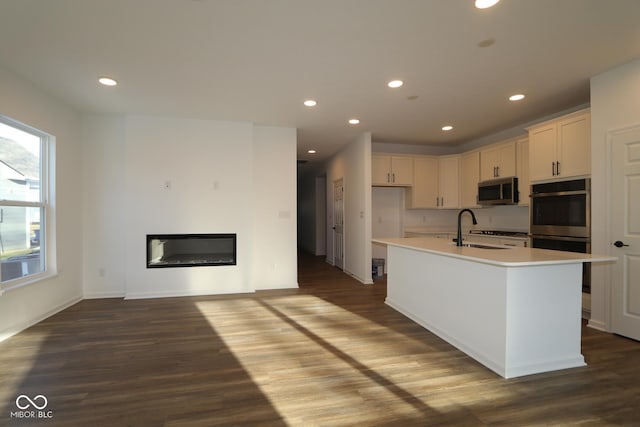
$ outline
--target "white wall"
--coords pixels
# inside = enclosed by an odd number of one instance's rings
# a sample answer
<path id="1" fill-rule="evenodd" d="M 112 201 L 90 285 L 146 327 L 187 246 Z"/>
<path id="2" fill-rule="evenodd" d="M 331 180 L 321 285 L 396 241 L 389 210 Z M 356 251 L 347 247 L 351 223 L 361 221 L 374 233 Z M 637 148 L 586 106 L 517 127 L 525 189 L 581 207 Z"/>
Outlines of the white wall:
<path id="1" fill-rule="evenodd" d="M 333 184 L 335 180 L 343 178 L 344 192 L 344 238 L 345 242 L 344 263 L 344 271 L 363 283 L 372 284 L 371 269 L 372 252 L 371 245 L 371 232 L 372 228 L 371 209 L 371 133 L 364 133 L 337 153 L 327 164 L 327 261 L 332 263 L 334 255 L 332 233 L 333 211 Z"/>
<path id="2" fill-rule="evenodd" d="M 126 254 L 124 249 L 125 233 L 125 221 L 128 210 L 124 202 L 126 186 L 124 169 L 125 159 L 125 117 L 93 114 L 83 116 L 82 127 L 83 153 L 82 165 L 83 223 L 83 246 L 84 250 L 83 289 L 85 298 L 123 297 L 125 293 L 125 276 Z"/>
<path id="3" fill-rule="evenodd" d="M 79 113 L 43 92 L 29 83 L 0 67 L 0 114 L 4 115 L 55 136 L 56 140 L 55 207 L 58 275 L 49 279 L 5 292 L 0 298 L 0 340 L 23 329 L 76 302 L 82 297 L 82 203 L 81 192 L 82 172 L 81 121 Z"/>
<path id="4" fill-rule="evenodd" d="M 253 258 L 252 262 L 253 270 L 252 280 L 254 290 L 297 287 L 297 246 L 296 197 L 296 167 L 297 161 L 296 142 L 296 129 L 290 128 L 255 126 L 253 138 L 253 198 L 252 202 L 253 224 Z"/>
<path id="5" fill-rule="evenodd" d="M 84 173 L 86 207 L 84 220 L 85 262 L 84 289 L 86 298 L 125 296 L 131 298 L 250 292 L 260 289 L 297 287 L 296 221 L 295 210 L 296 131 L 292 128 L 262 127 L 248 123 L 145 116 L 118 117 L 99 115 L 86 115 L 82 132 L 85 138 Z M 164 233 L 237 233 L 237 266 L 146 269 L 146 235 Z"/>
<path id="6" fill-rule="evenodd" d="M 403 223 L 404 203 L 404 197 L 405 189 L 397 187 L 372 187 L 372 238 L 403 237 Z M 386 246 L 372 244 L 372 257 L 386 259 L 387 255 Z"/>
<path id="7" fill-rule="evenodd" d="M 606 184 L 607 157 L 607 144 L 606 135 L 608 131 L 640 124 L 640 60 L 636 60 L 591 78 L 591 114 L 592 166 L 592 253 L 609 254 L 611 247 L 607 233 L 607 222 L 608 200 Z M 609 308 L 610 304 L 609 296 L 610 290 L 609 267 L 599 264 L 593 264 L 592 271 L 591 317 L 589 325 L 599 329 L 610 330 Z"/>

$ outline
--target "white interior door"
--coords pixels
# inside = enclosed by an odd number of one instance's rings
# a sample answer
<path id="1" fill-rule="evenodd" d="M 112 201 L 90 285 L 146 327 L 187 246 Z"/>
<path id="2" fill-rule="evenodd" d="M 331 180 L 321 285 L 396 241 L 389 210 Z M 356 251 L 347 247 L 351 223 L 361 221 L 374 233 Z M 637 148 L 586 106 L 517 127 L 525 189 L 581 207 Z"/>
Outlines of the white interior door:
<path id="1" fill-rule="evenodd" d="M 344 223 L 344 195 L 343 180 L 339 179 L 334 181 L 333 190 L 334 211 L 333 215 L 334 221 L 333 225 L 334 245 L 334 265 L 342 270 L 344 266 L 344 237 L 343 233 Z"/>
<path id="2" fill-rule="evenodd" d="M 640 126 L 611 133 L 611 155 L 609 193 L 611 200 L 611 222 L 609 228 L 612 246 L 610 253 L 620 258 L 611 271 L 612 296 L 611 327 L 613 332 L 640 341 Z"/>

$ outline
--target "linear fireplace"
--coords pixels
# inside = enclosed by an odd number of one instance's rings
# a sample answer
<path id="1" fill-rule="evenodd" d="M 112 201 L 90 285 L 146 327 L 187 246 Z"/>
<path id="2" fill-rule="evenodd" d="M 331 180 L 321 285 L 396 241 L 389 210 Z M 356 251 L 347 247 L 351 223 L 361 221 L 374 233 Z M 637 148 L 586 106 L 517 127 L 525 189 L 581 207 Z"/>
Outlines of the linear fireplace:
<path id="1" fill-rule="evenodd" d="M 226 265 L 236 265 L 236 234 L 162 234 L 158 235 L 147 235 L 147 268 L 172 267 L 213 266 Z"/>

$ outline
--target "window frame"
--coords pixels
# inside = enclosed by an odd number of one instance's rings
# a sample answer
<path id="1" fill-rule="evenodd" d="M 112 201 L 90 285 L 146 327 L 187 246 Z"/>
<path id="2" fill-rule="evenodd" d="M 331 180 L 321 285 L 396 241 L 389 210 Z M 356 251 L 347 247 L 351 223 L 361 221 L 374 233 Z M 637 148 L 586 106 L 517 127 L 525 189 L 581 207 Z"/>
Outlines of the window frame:
<path id="1" fill-rule="evenodd" d="M 40 232 L 42 237 L 40 250 L 40 254 L 44 257 L 43 270 L 39 272 L 0 282 L 0 295 L 7 291 L 19 288 L 26 285 L 39 282 L 57 275 L 56 255 L 54 194 L 55 182 L 55 137 L 45 132 L 1 114 L 0 115 L 0 122 L 6 125 L 38 137 L 40 141 L 40 202 L 0 199 L 0 205 L 12 207 L 40 208 Z"/>

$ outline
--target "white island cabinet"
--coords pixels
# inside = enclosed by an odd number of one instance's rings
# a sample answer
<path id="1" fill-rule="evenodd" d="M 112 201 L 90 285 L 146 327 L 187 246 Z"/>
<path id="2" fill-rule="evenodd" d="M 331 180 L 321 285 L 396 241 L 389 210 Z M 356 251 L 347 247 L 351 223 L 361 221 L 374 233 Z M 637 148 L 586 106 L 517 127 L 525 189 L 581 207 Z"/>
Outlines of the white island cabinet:
<path id="1" fill-rule="evenodd" d="M 389 238 L 373 239 L 373 243 L 387 246 L 387 304 L 456 347 L 504 378 L 508 378 L 586 365 L 581 350 L 581 287 L 583 262 L 616 261 L 614 257 L 519 247 L 510 247 L 503 249 L 487 249 L 468 247 L 457 247 L 447 240 L 430 238 Z"/>

